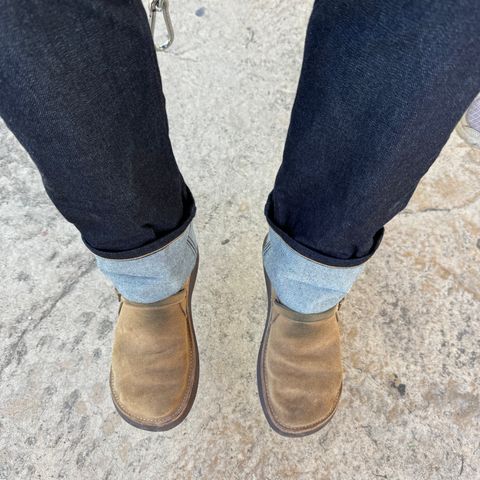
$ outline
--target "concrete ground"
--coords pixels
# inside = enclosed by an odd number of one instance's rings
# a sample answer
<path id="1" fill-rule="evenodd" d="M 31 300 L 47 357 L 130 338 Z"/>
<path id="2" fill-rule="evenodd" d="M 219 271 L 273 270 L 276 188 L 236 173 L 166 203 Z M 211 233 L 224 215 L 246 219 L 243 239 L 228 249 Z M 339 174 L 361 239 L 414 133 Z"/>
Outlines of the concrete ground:
<path id="1" fill-rule="evenodd" d="M 45 195 L 37 172 L 23 149 L 2 123 L 0 130 L 1 241 L 0 288 L 0 478 L 5 479 L 301 479 L 480 479 L 480 317 L 480 207 L 479 194 L 480 156 L 454 134 L 439 159 L 422 182 L 408 208 L 388 225 L 386 239 L 347 299 L 342 314 L 345 387 L 339 411 L 332 422 L 317 435 L 301 439 L 286 439 L 272 432 L 264 419 L 256 391 L 255 365 L 266 309 L 260 250 L 266 229 L 262 208 L 280 160 L 300 65 L 304 33 L 310 5 L 284 0 L 245 1 L 213 0 L 204 3 L 187 0 L 171 3 L 177 36 L 173 49 L 159 56 L 168 104 L 173 142 L 179 163 L 196 197 L 199 211 L 196 223 L 202 258 L 194 305 L 202 368 L 197 400 L 187 420 L 173 431 L 157 434 L 136 430 L 122 421 L 111 404 L 108 383 L 110 351 L 117 304 L 112 288 L 95 268 L 92 255 L 84 248 L 75 229 L 61 218 Z"/>

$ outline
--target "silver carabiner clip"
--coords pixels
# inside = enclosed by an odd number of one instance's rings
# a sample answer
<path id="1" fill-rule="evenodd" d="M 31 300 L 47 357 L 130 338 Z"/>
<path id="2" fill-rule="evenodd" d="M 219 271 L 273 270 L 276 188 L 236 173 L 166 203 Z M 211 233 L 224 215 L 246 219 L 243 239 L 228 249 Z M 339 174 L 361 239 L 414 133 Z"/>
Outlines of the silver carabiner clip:
<path id="1" fill-rule="evenodd" d="M 167 40 L 163 44 L 159 45 L 155 45 L 155 49 L 160 52 L 165 50 L 170 47 L 173 42 L 174 38 L 174 32 L 173 27 L 170 16 L 169 9 L 169 4 L 168 0 L 152 0 L 150 7 L 150 26 L 152 37 L 154 37 L 156 22 L 156 18 L 157 12 L 162 12 L 164 21 L 166 28 L 167 36 Z"/>

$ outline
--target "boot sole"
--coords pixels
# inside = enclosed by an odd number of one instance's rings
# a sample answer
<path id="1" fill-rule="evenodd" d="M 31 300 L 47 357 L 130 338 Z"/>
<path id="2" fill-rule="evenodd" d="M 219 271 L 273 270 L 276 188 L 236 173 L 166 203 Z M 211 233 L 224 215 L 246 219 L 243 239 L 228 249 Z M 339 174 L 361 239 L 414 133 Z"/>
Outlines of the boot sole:
<path id="1" fill-rule="evenodd" d="M 194 327 L 191 307 L 192 303 L 191 301 L 199 264 L 199 255 L 197 256 L 196 264 L 192 272 L 189 286 L 188 305 L 188 312 L 187 317 L 195 358 L 195 367 L 193 383 L 188 402 L 185 407 L 175 419 L 162 425 L 153 425 L 141 423 L 131 418 L 116 402 L 113 393 L 111 396 L 114 406 L 121 417 L 129 424 L 139 429 L 154 432 L 158 432 L 170 430 L 180 424 L 188 415 L 193 405 L 196 395 L 198 387 L 200 366 L 199 363 L 199 354 Z M 113 391 L 112 384 L 112 371 L 110 371 L 110 378 L 109 380 L 111 392 Z"/>
<path id="2" fill-rule="evenodd" d="M 261 405 L 265 416 L 271 428 L 280 435 L 287 437 L 293 437 L 295 438 L 307 436 L 317 432 L 327 425 L 336 413 L 341 395 L 342 391 L 342 385 L 339 392 L 337 404 L 331 413 L 321 423 L 310 429 L 303 430 L 298 432 L 293 430 L 287 429 L 278 424 L 273 417 L 267 402 L 265 392 L 265 385 L 263 373 L 263 367 L 265 355 L 266 340 L 269 332 L 269 322 L 271 315 L 271 283 L 264 268 L 264 274 L 266 285 L 268 300 L 268 308 L 266 321 L 257 360 L 257 386 Z"/>

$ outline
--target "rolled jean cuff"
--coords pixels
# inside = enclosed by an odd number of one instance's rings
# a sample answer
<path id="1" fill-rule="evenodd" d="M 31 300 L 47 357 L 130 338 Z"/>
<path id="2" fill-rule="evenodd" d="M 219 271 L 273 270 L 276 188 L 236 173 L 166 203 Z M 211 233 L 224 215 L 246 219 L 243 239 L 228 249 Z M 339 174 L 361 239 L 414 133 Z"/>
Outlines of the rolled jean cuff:
<path id="1" fill-rule="evenodd" d="M 146 255 L 149 255 L 164 248 L 165 247 L 185 232 L 191 224 L 196 214 L 196 207 L 192 197 L 187 214 L 186 219 L 182 221 L 181 225 L 176 228 L 167 234 L 146 244 L 130 250 L 113 251 L 95 248 L 82 236 L 82 239 L 87 248 L 98 257 L 102 257 L 106 259 L 116 259 L 120 260 L 131 259 L 136 259 Z"/>
<path id="2" fill-rule="evenodd" d="M 180 236 L 173 240 L 163 248 L 151 254 L 133 259 L 107 259 L 96 255 L 97 266 L 112 282 L 120 294 L 131 302 L 142 303 L 153 303 L 164 299 L 180 291 L 194 268 L 198 255 L 198 249 L 192 222 L 190 223 Z"/>
<path id="3" fill-rule="evenodd" d="M 384 233 L 384 228 L 382 228 L 375 234 L 373 246 L 366 255 L 359 257 L 354 257 L 346 259 L 342 258 L 338 258 L 324 254 L 316 250 L 310 248 L 295 240 L 281 229 L 273 220 L 273 204 L 272 195 L 270 194 L 267 201 L 264 212 L 268 223 L 271 230 L 275 231 L 284 241 L 288 245 L 297 252 L 306 257 L 322 264 L 334 267 L 351 267 L 358 266 L 366 262 L 377 250 L 382 240 Z"/>
<path id="4" fill-rule="evenodd" d="M 276 295 L 280 302 L 296 312 L 307 314 L 324 312 L 339 303 L 346 295 L 364 268 L 364 264 L 346 268 L 329 266 L 315 261 L 296 251 L 281 238 L 271 227 L 263 251 L 263 259 L 264 267 Z"/>

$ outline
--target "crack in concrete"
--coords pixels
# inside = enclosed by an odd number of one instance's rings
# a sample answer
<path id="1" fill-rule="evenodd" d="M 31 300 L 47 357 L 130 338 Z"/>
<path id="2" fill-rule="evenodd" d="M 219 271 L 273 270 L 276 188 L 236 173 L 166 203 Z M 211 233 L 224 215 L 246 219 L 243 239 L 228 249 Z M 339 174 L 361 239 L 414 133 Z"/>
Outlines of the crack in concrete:
<path id="1" fill-rule="evenodd" d="M 406 209 L 398 214 L 401 215 L 413 215 L 425 213 L 438 212 L 450 212 L 464 209 L 471 206 L 480 200 L 480 194 L 475 196 L 470 200 L 464 203 L 459 205 L 455 205 L 451 207 L 441 207 L 443 208 L 430 207 L 418 210 Z"/>
<path id="2" fill-rule="evenodd" d="M 41 311 L 37 320 L 32 320 L 22 331 L 16 340 L 9 346 L 7 351 L 0 366 L 0 379 L 4 372 L 14 360 L 18 350 L 22 346 L 25 336 L 30 332 L 34 331 L 53 311 L 61 300 L 67 296 L 74 288 L 78 284 L 79 280 L 93 271 L 96 265 L 94 261 L 91 261 L 84 270 L 82 270 L 67 282 L 50 304 L 42 311 Z M 33 312 L 37 309 L 35 304 L 27 315 L 32 317 L 34 316 Z"/>

